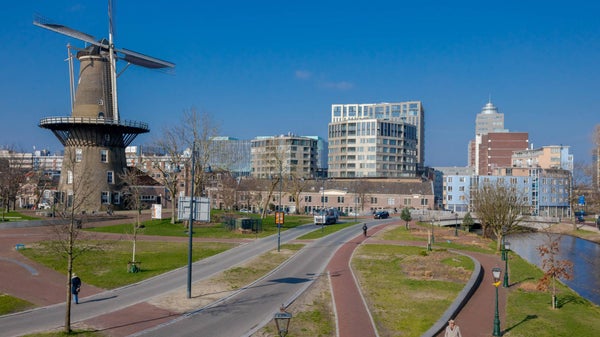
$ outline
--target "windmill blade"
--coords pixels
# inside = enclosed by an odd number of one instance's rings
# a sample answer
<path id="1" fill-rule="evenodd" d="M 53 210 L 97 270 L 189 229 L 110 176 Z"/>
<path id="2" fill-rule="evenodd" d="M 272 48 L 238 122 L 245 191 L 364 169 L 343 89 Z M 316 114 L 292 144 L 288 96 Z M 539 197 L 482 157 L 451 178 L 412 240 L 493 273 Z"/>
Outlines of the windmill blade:
<path id="1" fill-rule="evenodd" d="M 40 17 L 36 17 L 33 22 L 33 24 L 39 27 L 43 28 L 71 37 L 75 38 L 94 45 L 104 48 L 108 49 L 108 45 L 98 42 L 94 37 L 90 35 L 76 30 L 63 25 L 44 22 L 45 20 L 41 19 Z"/>
<path id="2" fill-rule="evenodd" d="M 162 60 L 152 57 L 133 51 L 126 49 L 115 49 L 115 51 L 124 55 L 125 56 L 120 58 L 132 64 L 144 67 L 153 69 L 168 68 L 174 68 L 176 64 L 166 61 Z"/>

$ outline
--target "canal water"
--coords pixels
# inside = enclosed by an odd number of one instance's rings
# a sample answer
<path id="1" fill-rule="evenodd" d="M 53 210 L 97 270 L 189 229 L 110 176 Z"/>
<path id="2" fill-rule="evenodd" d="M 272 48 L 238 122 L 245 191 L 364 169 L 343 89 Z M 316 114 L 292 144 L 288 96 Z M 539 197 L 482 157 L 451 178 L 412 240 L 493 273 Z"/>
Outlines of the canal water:
<path id="1" fill-rule="evenodd" d="M 568 260 L 573 262 L 573 276 L 572 280 L 563 280 L 564 283 L 583 297 L 600 306 L 600 245 L 593 242 L 566 235 L 560 236 L 560 248 L 559 259 L 564 260 Z M 537 249 L 541 245 L 548 244 L 549 240 L 548 235 L 555 235 L 557 234 L 537 233 L 512 235 L 506 239 L 510 242 L 510 248 L 526 260 L 538 266 L 541 266 L 541 258 Z"/>

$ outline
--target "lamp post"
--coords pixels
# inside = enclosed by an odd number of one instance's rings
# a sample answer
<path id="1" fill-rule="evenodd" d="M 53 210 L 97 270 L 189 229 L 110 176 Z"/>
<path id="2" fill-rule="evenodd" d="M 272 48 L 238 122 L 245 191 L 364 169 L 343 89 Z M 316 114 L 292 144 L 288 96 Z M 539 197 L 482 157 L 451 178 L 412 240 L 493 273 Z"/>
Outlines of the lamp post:
<path id="1" fill-rule="evenodd" d="M 194 139 L 192 147 L 191 160 L 191 177 L 190 184 L 191 182 L 190 191 L 190 210 L 188 232 L 189 235 L 188 240 L 188 262 L 187 285 L 187 297 L 189 300 L 192 296 L 192 264 L 193 260 L 192 258 L 193 236 L 194 205 L 194 191 L 195 169 L 195 148 L 196 144 Z"/>
<path id="2" fill-rule="evenodd" d="M 501 336 L 500 323 L 498 308 L 498 286 L 500 285 L 500 281 L 501 269 L 498 267 L 494 267 L 492 270 L 493 280 L 494 278 L 495 294 L 495 310 L 493 326 L 493 336 Z"/>
<path id="3" fill-rule="evenodd" d="M 357 189 L 356 187 L 357 185 L 355 180 L 354 189 L 354 219 L 356 223 L 357 221 L 357 202 L 358 204 L 357 195 Z"/>
<path id="4" fill-rule="evenodd" d="M 321 190 L 322 194 L 321 198 L 322 204 L 321 212 L 320 212 L 323 217 L 322 224 L 322 232 L 324 231 L 325 221 L 325 216 L 326 216 L 324 208 L 325 197 L 324 196 L 325 177 L 323 175 L 322 178 L 322 185 Z"/>
<path id="5" fill-rule="evenodd" d="M 276 213 L 276 222 L 278 230 L 277 249 L 278 252 L 280 252 L 281 232 L 281 228 L 283 216 L 283 213 L 281 207 L 283 206 L 281 205 L 282 199 L 282 180 L 283 182 L 282 175 L 282 163 L 280 160 L 279 165 L 279 201 L 278 210 Z"/>
<path id="6" fill-rule="evenodd" d="M 433 219 L 432 217 L 431 228 L 431 242 L 432 244 L 435 243 L 434 230 L 434 222 L 436 221 L 435 216 Z"/>
<path id="7" fill-rule="evenodd" d="M 281 306 L 279 312 L 275 313 L 274 318 L 279 336 L 281 337 L 285 337 L 287 335 L 290 322 L 291 318 L 292 318 L 292 314 L 285 311 L 285 307 Z"/>
<path id="8" fill-rule="evenodd" d="M 510 242 L 506 241 L 504 244 L 505 260 L 505 269 L 503 282 L 503 286 L 504 288 L 508 288 L 509 286 L 509 281 L 508 266 L 508 262 L 510 246 Z"/>
<path id="9" fill-rule="evenodd" d="M 458 235 L 458 215 L 455 211 L 455 227 L 454 234 L 456 238 Z"/>

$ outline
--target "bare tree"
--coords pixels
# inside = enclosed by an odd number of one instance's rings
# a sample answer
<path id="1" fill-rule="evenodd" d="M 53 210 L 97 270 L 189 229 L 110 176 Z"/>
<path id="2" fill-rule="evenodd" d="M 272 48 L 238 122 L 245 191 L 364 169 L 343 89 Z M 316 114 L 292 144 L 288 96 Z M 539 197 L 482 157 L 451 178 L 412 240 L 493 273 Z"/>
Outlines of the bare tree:
<path id="1" fill-rule="evenodd" d="M 550 287 L 552 295 L 552 308 L 557 309 L 556 285 L 557 279 L 571 280 L 573 276 L 573 264 L 570 260 L 559 259 L 561 234 L 546 233 L 547 238 L 546 243 L 537 247 L 538 252 L 542 260 L 542 269 L 544 273 L 542 277 L 538 282 L 537 286 L 538 290 L 547 291 Z"/>
<path id="2" fill-rule="evenodd" d="M 291 174 L 288 181 L 286 190 L 292 197 L 295 204 L 295 214 L 300 214 L 300 198 L 302 193 L 307 186 L 307 182 L 304 178 L 299 176 L 295 174 Z"/>
<path id="3" fill-rule="evenodd" d="M 0 198 L 2 202 L 2 207 L 6 212 L 10 211 L 12 204 L 12 209 L 16 210 L 16 202 L 19 191 L 26 179 L 26 171 L 24 167 L 24 156 L 11 149 L 3 150 L 5 157 L 0 159 Z"/>
<path id="4" fill-rule="evenodd" d="M 179 134 L 184 140 L 187 146 L 195 151 L 195 166 L 194 189 L 195 193 L 202 196 L 206 195 L 206 190 L 208 177 L 212 169 L 210 166 L 210 161 L 215 150 L 213 144 L 213 138 L 218 137 L 219 128 L 209 113 L 203 112 L 199 112 L 194 108 L 191 109 L 184 112 L 183 122 L 179 128 Z"/>
<path id="5" fill-rule="evenodd" d="M 136 211 L 136 221 L 132 227 L 132 255 L 131 266 L 127 269 L 133 272 L 137 271 L 136 251 L 137 237 L 138 231 L 141 227 L 141 215 L 143 206 L 142 197 L 144 189 L 142 182 L 142 178 L 146 175 L 136 167 L 131 168 L 126 168 L 124 172 L 120 175 L 122 183 L 123 183 L 122 190 L 125 201 L 128 207 Z"/>
<path id="6" fill-rule="evenodd" d="M 512 233 L 518 232 L 520 229 L 519 223 L 525 218 L 522 214 L 527 205 L 526 200 L 522 194 L 517 191 L 516 187 L 505 184 L 499 180 L 494 183 L 485 183 L 477 189 L 472 197 L 473 205 L 473 210 L 481 221 L 484 237 L 489 237 L 493 235 L 497 241 L 497 250 L 500 252 L 503 236 Z"/>
<path id="7" fill-rule="evenodd" d="M 148 158 L 152 163 L 152 169 L 157 170 L 160 174 L 158 179 L 162 185 L 164 185 L 168 192 L 171 200 L 171 224 L 175 224 L 176 220 L 176 208 L 180 182 L 184 178 L 184 173 L 182 169 L 189 159 L 184 156 L 185 143 L 183 141 L 176 128 L 164 128 L 160 137 L 154 143 L 162 155 L 155 155 Z"/>
<path id="8" fill-rule="evenodd" d="M 222 172 L 218 175 L 220 176 L 219 186 L 218 190 L 219 190 L 220 199 L 226 209 L 231 210 L 237 206 L 237 196 L 239 184 L 239 180 L 234 177 L 228 172 Z"/>
<path id="9" fill-rule="evenodd" d="M 65 194 L 58 198 L 57 205 L 64 220 L 61 224 L 52 227 L 56 239 L 52 241 L 52 248 L 60 256 L 66 259 L 67 267 L 67 280 L 66 284 L 67 296 L 64 331 L 67 333 L 71 333 L 71 305 L 72 301 L 71 284 L 71 280 L 73 273 L 74 261 L 85 252 L 91 250 L 102 249 L 101 244 L 94 245 L 88 243 L 84 244 L 85 235 L 80 229 L 82 224 L 81 220 L 78 216 L 88 203 L 88 199 L 93 197 L 97 188 L 88 182 L 83 180 L 83 175 L 73 173 L 75 166 L 75 153 L 69 153 L 64 156 L 62 170 L 71 170 L 73 180 L 67 183 L 69 187 Z M 83 166 L 81 170 L 87 170 Z"/>
<path id="10" fill-rule="evenodd" d="M 355 184 L 355 194 L 358 199 L 358 202 L 360 206 L 360 212 L 364 211 L 367 199 L 371 196 L 369 194 L 370 186 L 369 182 L 363 179 L 357 178 L 357 180 Z"/>

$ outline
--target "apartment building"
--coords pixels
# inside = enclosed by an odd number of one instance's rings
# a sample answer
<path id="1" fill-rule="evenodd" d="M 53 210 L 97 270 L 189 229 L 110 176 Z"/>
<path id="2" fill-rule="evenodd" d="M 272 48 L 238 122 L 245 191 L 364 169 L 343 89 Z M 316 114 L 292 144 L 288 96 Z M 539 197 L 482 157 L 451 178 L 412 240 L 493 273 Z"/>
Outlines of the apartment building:
<path id="1" fill-rule="evenodd" d="M 314 177 L 317 170 L 318 142 L 317 139 L 290 134 L 286 135 L 262 137 L 257 137 L 251 141 L 251 175 L 256 178 L 270 178 L 281 174 L 283 177 L 310 178 Z"/>
<path id="2" fill-rule="evenodd" d="M 424 165 L 425 157 L 425 129 L 424 110 L 422 102 L 418 101 L 405 101 L 407 102 L 389 103 L 344 104 L 333 104 L 331 107 L 331 124 L 346 121 L 353 121 L 365 119 L 374 119 L 405 123 L 414 125 L 416 129 L 416 156 L 417 164 L 420 168 Z"/>
<path id="3" fill-rule="evenodd" d="M 561 169 L 571 171 L 572 173 L 574 164 L 573 155 L 569 154 L 569 146 L 557 145 L 553 145 L 549 146 L 542 146 L 541 148 L 533 149 L 529 149 L 513 152 L 511 159 L 511 166 L 517 168 L 535 167 Z"/>
<path id="4" fill-rule="evenodd" d="M 519 151 L 526 150 L 529 146 L 528 133 L 524 132 L 503 132 L 499 133 L 489 133 L 478 136 L 481 140 L 477 148 L 478 158 L 478 162 L 476 168 L 477 175 L 491 175 L 495 168 L 508 167 L 512 165 L 512 156 L 514 151 Z"/>

